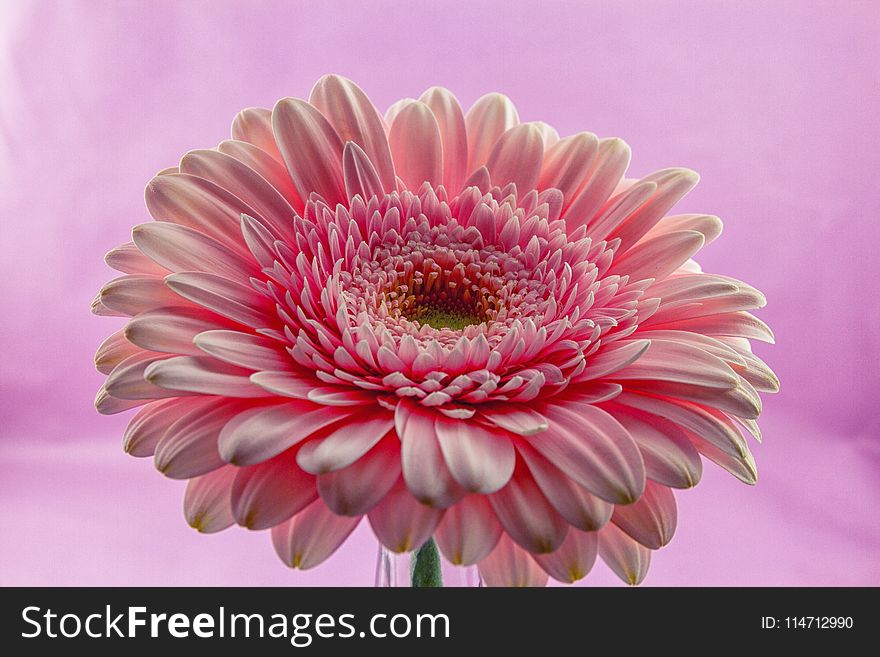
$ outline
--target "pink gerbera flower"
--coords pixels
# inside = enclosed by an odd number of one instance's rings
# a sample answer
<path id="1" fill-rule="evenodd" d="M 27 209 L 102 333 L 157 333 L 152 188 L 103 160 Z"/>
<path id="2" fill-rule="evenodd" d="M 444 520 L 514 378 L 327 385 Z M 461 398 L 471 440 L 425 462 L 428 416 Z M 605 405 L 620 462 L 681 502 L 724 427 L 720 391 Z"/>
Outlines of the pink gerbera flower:
<path id="1" fill-rule="evenodd" d="M 668 543 L 676 527 L 674 490 L 692 487 L 701 479 L 701 454 L 750 484 L 757 476 L 744 433 L 758 437 L 759 393 L 777 391 L 777 378 L 750 350 L 750 339 L 773 341 L 769 328 L 747 311 L 765 305 L 761 292 L 730 277 L 703 273 L 691 257 L 722 230 L 714 215 L 665 215 L 698 181 L 692 170 L 666 169 L 639 180 L 623 178 L 631 155 L 625 142 L 581 133 L 561 139 L 546 123 L 522 123 L 505 96 L 489 93 L 464 114 L 452 93 L 438 87 L 392 106 L 383 119 L 356 84 L 335 75 L 318 81 L 308 101 L 286 97 L 270 109 L 245 109 L 234 119 L 231 139 L 210 150 L 193 151 L 149 182 L 145 201 L 155 221 L 134 227 L 132 241 L 109 252 L 106 262 L 124 274 L 105 285 L 94 303 L 94 313 L 131 318 L 98 349 L 96 367 L 108 377 L 95 402 L 102 414 L 140 407 L 125 432 L 125 450 L 136 456 L 153 456 L 157 468 L 170 478 L 189 479 L 185 500 L 186 520 L 199 531 L 214 532 L 236 523 L 251 529 L 271 529 L 275 549 L 288 566 L 307 569 L 321 563 L 339 546 L 365 516 L 382 545 L 395 552 L 411 551 L 432 538 L 453 564 L 476 564 L 489 585 L 542 585 L 549 576 L 568 583 L 587 575 L 598 553 L 625 582 L 641 582 L 652 551 Z"/>

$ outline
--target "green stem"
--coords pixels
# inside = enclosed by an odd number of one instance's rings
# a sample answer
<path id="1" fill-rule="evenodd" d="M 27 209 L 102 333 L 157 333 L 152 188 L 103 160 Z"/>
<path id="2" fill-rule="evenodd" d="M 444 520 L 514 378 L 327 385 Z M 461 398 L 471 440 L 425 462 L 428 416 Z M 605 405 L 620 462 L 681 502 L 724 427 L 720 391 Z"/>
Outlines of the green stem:
<path id="1" fill-rule="evenodd" d="M 412 556 L 411 571 L 411 583 L 412 587 L 442 587 L 441 563 L 438 549 L 432 537 L 422 545 Z"/>

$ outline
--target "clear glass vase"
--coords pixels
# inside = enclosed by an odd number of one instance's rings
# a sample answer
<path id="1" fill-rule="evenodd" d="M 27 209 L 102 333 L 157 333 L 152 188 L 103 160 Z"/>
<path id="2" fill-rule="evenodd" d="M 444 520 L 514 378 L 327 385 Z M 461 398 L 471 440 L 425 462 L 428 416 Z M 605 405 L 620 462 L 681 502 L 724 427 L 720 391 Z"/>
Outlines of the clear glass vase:
<path id="1" fill-rule="evenodd" d="M 416 552 L 399 554 L 392 552 L 380 545 L 378 551 L 375 579 L 375 587 L 411 587 L 412 583 L 416 557 Z M 448 562 L 440 556 L 442 587 L 482 587 L 482 581 L 476 566 L 456 566 Z"/>

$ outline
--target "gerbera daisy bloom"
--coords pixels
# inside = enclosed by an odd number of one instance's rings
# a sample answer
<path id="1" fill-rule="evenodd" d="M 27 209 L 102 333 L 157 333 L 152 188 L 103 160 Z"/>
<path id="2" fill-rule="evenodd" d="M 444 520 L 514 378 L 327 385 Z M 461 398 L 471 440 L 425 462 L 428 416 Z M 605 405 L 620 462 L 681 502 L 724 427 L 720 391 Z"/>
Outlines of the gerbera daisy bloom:
<path id="1" fill-rule="evenodd" d="M 215 532 L 236 523 L 251 529 L 270 529 L 275 549 L 287 566 L 309 569 L 325 560 L 366 516 L 378 540 L 392 552 L 412 551 L 433 538 L 451 564 L 476 565 L 488 585 L 544 585 L 549 576 L 567 583 L 587 575 L 598 554 L 627 583 L 644 579 L 652 551 L 668 543 L 676 527 L 675 490 L 696 485 L 705 456 L 747 483 L 756 482 L 755 465 L 744 435 L 758 437 L 759 393 L 776 391 L 778 380 L 750 348 L 750 340 L 773 341 L 769 328 L 748 311 L 765 305 L 763 294 L 739 280 L 703 272 L 691 257 L 722 231 L 718 217 L 700 214 L 666 215 L 698 181 L 690 169 L 664 169 L 639 180 L 624 178 L 631 155 L 627 143 L 585 132 L 562 138 L 544 122 L 521 123 L 513 104 L 501 94 L 484 95 L 464 114 L 452 93 L 439 87 L 393 105 L 383 118 L 355 83 L 328 75 L 316 84 L 308 100 L 282 98 L 273 109 L 245 109 L 233 119 L 232 138 L 213 149 L 192 151 L 148 183 L 145 202 L 154 221 L 134 227 L 133 240 L 109 252 L 107 263 L 124 274 L 100 290 L 93 312 L 131 318 L 98 349 L 96 367 L 108 376 L 95 401 L 100 413 L 138 408 L 125 433 L 125 449 L 134 456 L 153 456 L 156 467 L 168 477 L 187 480 L 185 518 L 200 532 Z"/>

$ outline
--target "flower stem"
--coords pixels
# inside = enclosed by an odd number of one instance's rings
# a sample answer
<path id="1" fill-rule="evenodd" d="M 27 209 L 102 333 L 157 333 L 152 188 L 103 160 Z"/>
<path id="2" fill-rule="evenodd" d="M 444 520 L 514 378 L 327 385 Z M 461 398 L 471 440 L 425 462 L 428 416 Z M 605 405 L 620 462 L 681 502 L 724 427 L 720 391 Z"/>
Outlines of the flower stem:
<path id="1" fill-rule="evenodd" d="M 439 553 L 435 542 L 432 538 L 427 541 L 413 554 L 411 570 L 411 583 L 412 587 L 442 587 L 441 563 Z"/>

